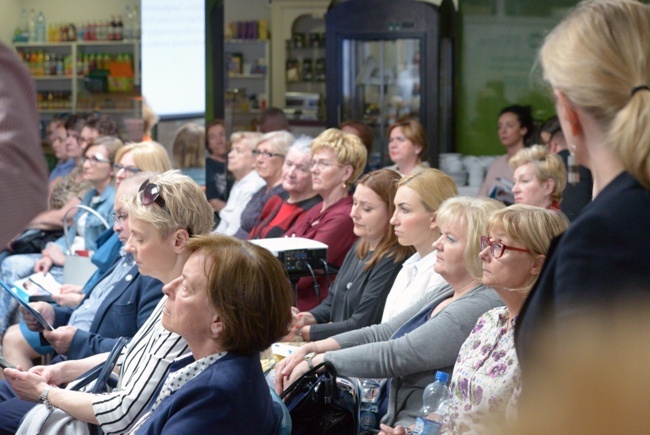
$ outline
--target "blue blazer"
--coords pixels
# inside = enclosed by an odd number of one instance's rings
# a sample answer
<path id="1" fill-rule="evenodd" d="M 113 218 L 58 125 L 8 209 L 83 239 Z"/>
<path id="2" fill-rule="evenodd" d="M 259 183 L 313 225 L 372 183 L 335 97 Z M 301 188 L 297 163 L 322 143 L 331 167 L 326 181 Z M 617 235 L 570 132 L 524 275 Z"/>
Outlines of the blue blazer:
<path id="1" fill-rule="evenodd" d="M 228 353 L 174 393 L 164 399 L 144 424 L 136 433 L 153 435 L 168 434 L 207 434 L 212 433 L 235 434 L 276 434 L 282 417 L 282 409 L 272 400 L 269 387 L 263 375 L 258 354 L 244 356 Z M 175 362 L 169 370 L 174 371 L 194 361 L 191 356 Z"/>
<path id="2" fill-rule="evenodd" d="M 147 320 L 162 296 L 162 284 L 159 280 L 140 274 L 135 265 L 122 280 L 118 282 L 106 297 L 97 310 L 90 328 L 88 331 L 77 330 L 74 335 L 67 355 L 68 359 L 80 359 L 96 354 L 110 351 L 119 337 L 133 337 L 137 331 Z M 66 325 L 73 311 L 70 307 L 63 307 L 55 306 L 55 327 Z M 103 275 L 100 280 L 112 273 L 116 264 L 115 262 Z"/>
<path id="3" fill-rule="evenodd" d="M 639 297 L 650 298 L 650 192 L 628 173 L 623 172 L 601 191 L 592 203 L 588 204 L 566 232 L 553 241 L 540 277 L 526 301 L 517 320 L 515 335 L 517 352 L 525 377 L 526 367 L 536 342 L 536 335 L 541 325 L 549 327 L 560 333 L 566 320 L 571 320 L 579 310 L 595 306 L 605 307 Z"/>

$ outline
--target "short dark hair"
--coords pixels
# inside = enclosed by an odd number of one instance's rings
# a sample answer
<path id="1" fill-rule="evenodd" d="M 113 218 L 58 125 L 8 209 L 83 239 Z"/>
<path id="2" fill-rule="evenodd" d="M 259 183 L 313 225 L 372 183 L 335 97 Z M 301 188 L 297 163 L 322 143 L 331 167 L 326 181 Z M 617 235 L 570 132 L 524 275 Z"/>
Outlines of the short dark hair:
<path id="1" fill-rule="evenodd" d="M 119 137 L 119 131 L 117 123 L 111 118 L 106 115 L 101 115 L 93 114 L 87 117 L 85 126 L 97 130 L 100 136 L 112 136 Z"/>
<path id="2" fill-rule="evenodd" d="M 261 112 L 259 122 L 261 132 L 265 133 L 273 131 L 289 130 L 289 122 L 283 110 L 275 107 L 270 107 Z"/>
<path id="3" fill-rule="evenodd" d="M 222 320 L 223 328 L 219 343 L 225 351 L 248 355 L 261 352 L 287 334 L 292 319 L 291 310 L 293 294 L 289 281 L 280 262 L 270 251 L 246 241 L 219 234 L 210 234 L 190 238 L 186 246 L 190 253 L 202 252 L 206 257 L 207 292 L 209 301 Z"/>

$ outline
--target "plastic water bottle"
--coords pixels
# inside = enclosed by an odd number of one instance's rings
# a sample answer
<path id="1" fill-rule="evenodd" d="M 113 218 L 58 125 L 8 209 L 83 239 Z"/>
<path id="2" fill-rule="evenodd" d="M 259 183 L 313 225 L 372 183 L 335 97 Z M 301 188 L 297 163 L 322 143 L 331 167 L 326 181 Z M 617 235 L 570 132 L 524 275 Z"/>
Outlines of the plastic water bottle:
<path id="1" fill-rule="evenodd" d="M 46 27 L 44 14 L 40 10 L 37 18 L 36 29 L 36 41 L 41 42 L 45 42 L 46 38 Z"/>
<path id="2" fill-rule="evenodd" d="M 28 30 L 29 42 L 35 42 L 37 41 L 36 34 L 36 14 L 33 8 L 30 11 L 28 21 Z"/>
<path id="3" fill-rule="evenodd" d="M 437 435 L 440 431 L 442 427 L 444 417 L 447 412 L 449 402 L 448 401 L 451 396 L 450 390 L 446 384 L 449 379 L 449 375 L 445 372 L 437 371 L 435 377 L 435 381 L 426 387 L 423 394 L 423 405 L 418 414 L 414 427 L 413 434 L 424 435 Z"/>
<path id="4" fill-rule="evenodd" d="M 378 408 L 380 396 L 381 385 L 379 379 L 366 378 L 361 381 L 362 397 L 361 395 L 359 426 L 362 431 L 367 430 L 369 431 L 378 428 L 378 424 L 379 418 L 378 414 L 379 410 Z"/>

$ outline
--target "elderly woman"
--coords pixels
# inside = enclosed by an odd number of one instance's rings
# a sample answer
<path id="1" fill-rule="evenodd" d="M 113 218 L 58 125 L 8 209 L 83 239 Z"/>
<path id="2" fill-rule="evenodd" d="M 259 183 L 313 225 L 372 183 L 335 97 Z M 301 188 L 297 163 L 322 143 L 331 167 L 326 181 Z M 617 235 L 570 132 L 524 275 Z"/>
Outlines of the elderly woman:
<path id="1" fill-rule="evenodd" d="M 160 144 L 156 142 L 150 141 L 149 142 L 131 143 L 126 145 L 118 150 L 115 158 L 116 164 L 114 165 L 115 177 L 115 183 L 118 187 L 123 180 L 132 176 L 139 172 L 149 172 L 160 173 L 165 172 L 171 169 L 171 163 L 166 149 Z"/>
<path id="2" fill-rule="evenodd" d="M 422 125 L 418 120 L 414 119 L 393 123 L 387 130 L 388 140 L 388 149 L 390 158 L 394 165 L 387 167 L 403 175 L 409 175 L 412 171 L 428 166 L 427 158 L 428 154 L 428 148 L 426 134 Z"/>
<path id="3" fill-rule="evenodd" d="M 283 187 L 283 165 L 287 152 L 288 147 L 293 143 L 295 139 L 289 132 L 283 131 L 275 131 L 263 135 L 254 152 L 255 158 L 255 167 L 258 174 L 266 181 L 266 186 L 262 187 L 254 194 L 242 213 L 240 227 L 234 236 L 242 239 L 246 239 L 256 223 L 259 216 L 268 200 L 275 195 L 286 193 Z"/>
<path id="4" fill-rule="evenodd" d="M 222 235 L 210 235 L 191 239 L 187 245 L 187 250 L 192 253 L 184 267 L 182 276 L 164 287 L 162 292 L 168 297 L 162 319 L 163 327 L 185 338 L 192 354 L 175 361 L 159 394 L 152 398 L 150 411 L 141 418 L 131 432 L 139 434 L 188 433 L 212 433 L 216 428 L 223 433 L 275 434 L 282 418 L 282 412 L 273 402 L 259 362 L 259 354 L 285 333 L 290 317 L 292 291 L 279 261 L 266 249 Z"/>
<path id="5" fill-rule="evenodd" d="M 254 132 L 236 132 L 231 135 L 232 146 L 228 156 L 228 169 L 234 177 L 235 181 L 231 190 L 226 204 L 219 214 L 220 221 L 214 232 L 227 235 L 234 235 L 241 226 L 241 217 L 243 212 L 254 193 L 265 186 L 265 180 L 255 171 L 255 157 L 253 153 L 262 135 Z"/>
<path id="6" fill-rule="evenodd" d="M 443 202 L 447 199 L 458 195 L 458 189 L 453 179 L 439 169 L 424 168 L 410 175 L 403 177 L 399 182 L 394 201 L 394 212 L 390 221 L 394 228 L 394 233 L 401 245 L 413 247 L 416 251 L 403 265 L 387 297 L 381 322 L 386 322 L 410 306 L 428 293 L 447 283 L 434 269 L 436 254 L 433 244 L 440 236 L 440 228 L 436 219 L 436 213 Z"/>
<path id="7" fill-rule="evenodd" d="M 515 183 L 512 192 L 516 203 L 532 205 L 560 212 L 560 203 L 562 199 L 562 193 L 567 183 L 567 173 L 563 161 L 559 156 L 549 153 L 544 145 L 537 145 L 521 150 L 510 159 L 509 164 L 514 171 L 514 179 Z"/>
<path id="8" fill-rule="evenodd" d="M 520 385 L 520 371 L 514 345 L 514 330 L 517 317 L 528 293 L 539 275 L 552 239 L 568 228 L 568 221 L 564 215 L 538 207 L 517 204 L 497 211 L 489 218 L 487 236 L 481 236 L 481 251 L 479 255 L 483 263 L 482 283 L 493 288 L 504 302 L 506 306 L 493 309 L 481 316 L 470 335 L 462 346 L 456 362 L 450 387 L 452 396 L 447 433 L 459 434 L 468 433 L 487 433 L 488 424 L 494 423 L 493 419 L 503 419 L 507 416 L 506 412 L 514 410 Z"/>
<path id="9" fill-rule="evenodd" d="M 313 189 L 310 170 L 310 146 L 313 139 L 306 136 L 300 136 L 289 148 L 282 170 L 282 186 L 285 192 L 275 195 L 268 200 L 256 222 L 255 226 L 248 235 L 249 239 L 280 237 L 308 211 L 322 200 Z"/>
<path id="10" fill-rule="evenodd" d="M 354 224 L 354 234 L 360 238 L 349 251 L 337 276 L 329 290 L 327 298 L 318 306 L 307 312 L 298 313 L 294 321 L 294 327 L 304 340 L 320 340 L 344 332 L 354 330 L 380 322 L 387 296 L 404 260 L 413 252 L 410 247 L 400 245 L 389 221 L 394 209 L 393 201 L 400 175 L 393 170 L 383 169 L 364 175 L 357 183 L 353 198 L 353 206 L 350 215 Z"/>
<path id="11" fill-rule="evenodd" d="M 118 386 L 112 393 L 97 395 L 67 390 L 56 386 L 71 382 L 93 367 L 107 359 L 107 353 L 79 360 L 64 362 L 50 366 L 37 366 L 26 372 L 6 369 L 5 376 L 19 397 L 32 402 L 45 401 L 65 411 L 75 418 L 98 425 L 106 433 L 119 433 L 128 432 L 136 421 L 148 411 L 148 404 L 166 377 L 169 367 L 175 358 L 186 353 L 187 347 L 185 340 L 178 335 L 163 328 L 161 321 L 167 298 L 163 297 L 149 318 L 123 350 L 120 357 Z M 180 276 L 184 265 L 190 254 L 185 248 L 190 236 L 208 234 L 213 223 L 212 210 L 199 186 L 190 178 L 174 170 L 151 177 L 141 186 L 138 193 L 129 196 L 123 200 L 129 219 L 130 236 L 124 248 L 133 255 L 141 274 L 154 277 L 167 284 Z M 3 429 L 19 422 L 11 420 L 16 414 L 0 413 L 0 419 Z"/>
<path id="12" fill-rule="evenodd" d="M 322 202 L 316 205 L 309 211 L 284 234 L 288 236 L 302 237 L 319 241 L 328 245 L 327 262 L 337 267 L 342 265 L 344 258 L 356 239 L 350 214 L 353 199 L 349 196 L 349 189 L 365 168 L 367 152 L 361 141 L 357 136 L 332 128 L 325 131 L 315 138 L 311 147 L 311 172 L 313 189 L 322 197 Z M 318 305 L 327 294 L 327 282 L 322 276 L 318 281 L 321 292 L 315 292 L 315 284 L 312 278 L 301 278 L 298 284 L 297 308 L 301 311 L 306 311 Z"/>
<path id="13" fill-rule="evenodd" d="M 543 272 L 532 291 L 522 311 L 516 332 L 517 346 L 525 382 L 527 357 L 535 341 L 535 333 L 545 326 L 561 335 L 566 320 L 577 312 L 597 306 L 607 310 L 621 302 L 649 297 L 650 269 L 646 261 L 650 256 L 650 233 L 647 222 L 650 215 L 650 140 L 648 135 L 650 95 L 650 53 L 636 48 L 644 46 L 650 38 L 650 8 L 640 1 L 583 1 L 547 36 L 539 55 L 545 78 L 553 88 L 558 114 L 566 140 L 578 163 L 591 170 L 594 182 L 594 201 L 584 209 L 554 246 Z"/>
<path id="14" fill-rule="evenodd" d="M 388 426 L 412 424 L 422 404 L 421 400 L 424 387 L 431 382 L 437 370 L 451 372 L 459 350 L 480 315 L 501 304 L 495 292 L 480 283 L 481 263 L 478 254 L 480 250 L 479 237 L 485 233 L 488 215 L 503 206 L 495 200 L 459 197 L 446 200 L 437 212 L 437 220 L 442 236 L 433 244 L 437 252 L 436 270 L 450 285 L 439 291 L 430 292 L 410 307 L 387 322 L 307 344 L 277 364 L 275 381 L 276 391 L 281 391 L 303 374 L 312 366 L 324 361 L 331 363 L 339 375 L 376 378 L 389 378 L 388 410 L 381 421 Z"/>

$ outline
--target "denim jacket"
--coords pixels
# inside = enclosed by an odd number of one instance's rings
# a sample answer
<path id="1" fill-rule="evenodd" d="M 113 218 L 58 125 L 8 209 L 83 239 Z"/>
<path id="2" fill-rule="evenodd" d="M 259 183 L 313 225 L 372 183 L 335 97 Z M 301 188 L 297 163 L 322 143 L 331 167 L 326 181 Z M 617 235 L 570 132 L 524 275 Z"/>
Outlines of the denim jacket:
<path id="1" fill-rule="evenodd" d="M 111 215 L 114 203 L 115 187 L 109 184 L 104 190 L 98 201 L 91 205 L 92 198 L 97 195 L 96 189 L 90 189 L 83 198 L 81 204 L 92 208 L 96 211 L 112 226 L 112 220 Z M 96 242 L 98 237 L 107 229 L 98 217 L 89 213 L 86 219 L 84 233 L 85 245 L 85 249 L 95 251 L 97 247 Z M 74 214 L 74 222 L 70 227 L 68 233 L 68 239 L 71 246 L 77 231 L 77 222 L 81 215 L 87 211 L 80 209 Z M 55 243 L 61 247 L 63 252 L 67 252 L 68 247 L 65 240 L 65 236 L 61 236 Z"/>

